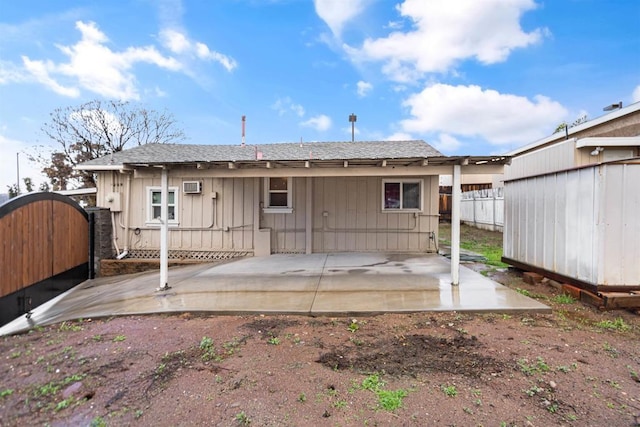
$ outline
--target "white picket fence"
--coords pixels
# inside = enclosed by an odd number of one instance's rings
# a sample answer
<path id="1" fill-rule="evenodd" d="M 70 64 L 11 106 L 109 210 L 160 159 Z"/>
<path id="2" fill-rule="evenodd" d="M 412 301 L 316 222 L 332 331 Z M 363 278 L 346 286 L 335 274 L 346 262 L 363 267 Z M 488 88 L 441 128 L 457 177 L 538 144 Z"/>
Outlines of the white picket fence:
<path id="1" fill-rule="evenodd" d="M 467 224 L 483 229 L 502 232 L 504 223 L 504 187 L 479 190 L 462 193 L 461 204 L 461 221 Z"/>

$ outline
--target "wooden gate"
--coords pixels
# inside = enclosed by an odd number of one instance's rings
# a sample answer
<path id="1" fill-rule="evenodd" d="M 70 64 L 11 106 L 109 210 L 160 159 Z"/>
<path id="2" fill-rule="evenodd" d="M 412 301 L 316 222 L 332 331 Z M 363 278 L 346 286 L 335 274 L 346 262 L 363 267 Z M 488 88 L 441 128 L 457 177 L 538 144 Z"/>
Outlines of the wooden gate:
<path id="1" fill-rule="evenodd" d="M 70 198 L 54 193 L 30 193 L 13 199 L 0 206 L 0 324 L 4 324 L 89 278 L 89 217 L 82 207 Z"/>

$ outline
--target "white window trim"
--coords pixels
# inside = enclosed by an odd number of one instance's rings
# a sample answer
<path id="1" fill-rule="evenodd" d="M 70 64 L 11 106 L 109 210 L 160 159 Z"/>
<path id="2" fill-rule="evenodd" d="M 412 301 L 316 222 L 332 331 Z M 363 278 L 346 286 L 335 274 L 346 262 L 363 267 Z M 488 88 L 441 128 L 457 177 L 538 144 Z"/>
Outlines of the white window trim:
<path id="1" fill-rule="evenodd" d="M 147 192 L 146 211 L 147 219 L 145 224 L 146 226 L 159 227 L 161 224 L 160 219 L 156 218 L 152 218 L 153 209 L 152 206 L 152 192 L 161 192 L 161 187 L 154 186 L 152 187 L 146 187 Z M 168 221 L 168 225 L 174 227 L 179 225 L 179 187 L 168 187 L 168 192 L 175 192 L 174 199 L 174 208 L 175 218 Z"/>
<path id="2" fill-rule="evenodd" d="M 423 179 L 382 179 L 381 192 L 381 208 L 382 212 L 386 213 L 403 212 L 423 212 L 424 208 L 424 184 Z M 419 183 L 420 206 L 418 209 L 414 208 L 407 209 L 405 208 L 385 208 L 385 183 Z M 403 192 L 401 187 L 400 196 L 402 197 Z M 402 199 L 401 204 L 402 206 Z"/>
<path id="3" fill-rule="evenodd" d="M 290 177 L 286 177 L 287 181 L 287 207 L 279 207 L 281 206 L 272 207 L 268 205 L 270 199 L 269 195 L 270 195 L 269 187 L 271 177 L 264 177 L 264 195 L 263 199 L 264 203 L 263 212 L 266 213 L 285 213 L 289 214 L 293 212 L 292 200 L 293 190 L 293 179 Z"/>

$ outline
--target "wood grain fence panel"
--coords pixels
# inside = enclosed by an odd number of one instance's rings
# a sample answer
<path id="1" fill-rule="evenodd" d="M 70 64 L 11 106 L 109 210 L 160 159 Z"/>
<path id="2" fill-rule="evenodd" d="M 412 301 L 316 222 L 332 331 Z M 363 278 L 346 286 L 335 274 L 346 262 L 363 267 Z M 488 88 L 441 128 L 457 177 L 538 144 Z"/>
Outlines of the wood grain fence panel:
<path id="1" fill-rule="evenodd" d="M 0 298 L 8 295 L 88 262 L 88 252 L 89 234 L 87 216 L 81 208 L 65 197 L 50 193 L 33 193 L 13 200 L 0 206 Z"/>

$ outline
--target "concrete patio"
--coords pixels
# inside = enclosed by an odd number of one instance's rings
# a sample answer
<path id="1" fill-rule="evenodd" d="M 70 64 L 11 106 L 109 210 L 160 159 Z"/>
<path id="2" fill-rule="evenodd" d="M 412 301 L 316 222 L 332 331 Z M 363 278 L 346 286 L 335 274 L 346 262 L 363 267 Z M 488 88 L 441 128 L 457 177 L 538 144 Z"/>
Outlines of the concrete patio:
<path id="1" fill-rule="evenodd" d="M 202 264 L 169 269 L 169 290 L 157 291 L 159 284 L 159 271 L 122 276 L 89 280 L 33 310 L 29 318 L 25 315 L 0 328 L 0 335 L 14 334 L 34 327 L 73 319 L 138 314 L 197 311 L 221 314 L 240 314 L 255 313 L 317 315 L 361 315 L 391 312 L 398 313 L 426 311 L 508 312 L 518 311 L 535 312 L 551 312 L 550 308 L 493 281 L 463 266 L 460 267 L 460 286 L 451 286 L 450 260 L 438 255 L 428 254 L 337 253 L 334 254 L 280 255 L 240 259 L 219 264 Z"/>

